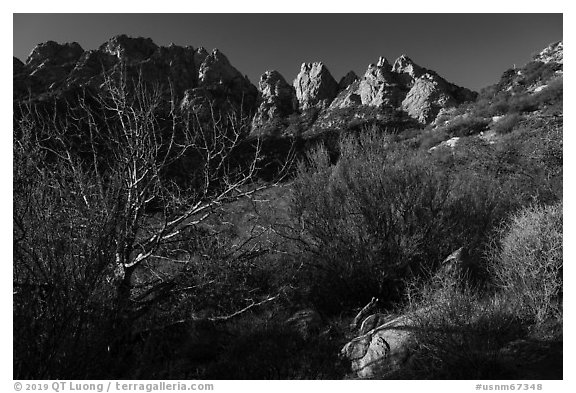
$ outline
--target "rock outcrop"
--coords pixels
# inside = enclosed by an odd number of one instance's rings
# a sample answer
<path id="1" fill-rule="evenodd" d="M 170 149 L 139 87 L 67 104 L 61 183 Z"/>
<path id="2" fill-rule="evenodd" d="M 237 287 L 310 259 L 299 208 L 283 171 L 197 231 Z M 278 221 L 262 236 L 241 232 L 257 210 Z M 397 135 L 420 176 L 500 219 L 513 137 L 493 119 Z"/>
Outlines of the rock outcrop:
<path id="1" fill-rule="evenodd" d="M 53 89 L 61 85 L 76 63 L 84 51 L 80 45 L 75 42 L 71 43 L 59 44 L 53 41 L 49 41 L 38 45 L 31 52 L 26 61 L 25 68 L 29 76 L 33 78 L 34 82 L 31 86 L 33 91 L 40 91 L 46 89 Z"/>
<path id="2" fill-rule="evenodd" d="M 539 61 L 544 63 L 548 63 L 552 62 L 556 63 L 563 64 L 563 41 L 559 41 L 551 44 L 545 48 L 538 54 L 534 57 L 534 61 Z"/>
<path id="3" fill-rule="evenodd" d="M 182 108 L 191 108 L 206 102 L 207 100 L 220 106 L 232 104 L 237 105 L 241 105 L 250 110 L 255 106 L 258 92 L 255 86 L 231 64 L 225 55 L 217 49 L 206 55 L 205 50 L 201 49 L 195 53 L 196 60 L 204 59 L 198 66 L 198 87 L 186 90 L 184 98 L 181 105 Z"/>
<path id="4" fill-rule="evenodd" d="M 258 109 L 253 121 L 253 127 L 257 128 L 275 119 L 283 118 L 292 114 L 298 109 L 298 102 L 296 96 L 295 89 L 287 83 L 283 76 L 278 72 L 274 70 L 272 71 L 266 71 L 261 77 L 259 82 L 260 102 Z"/>
<path id="5" fill-rule="evenodd" d="M 237 69 L 232 66 L 227 58 L 222 52 L 215 48 L 208 56 L 207 55 L 199 66 L 198 77 L 199 86 L 209 87 L 210 86 L 224 85 L 234 90 L 247 90 L 254 87 L 245 76 L 240 73 Z"/>
<path id="6" fill-rule="evenodd" d="M 415 80 L 412 87 L 405 97 L 401 104 L 401 109 L 405 111 L 413 118 L 424 124 L 434 121 L 440 110 L 443 108 L 456 106 L 458 103 L 449 92 L 443 81 L 430 75 L 426 75 L 426 77 L 422 77 Z"/>
<path id="7" fill-rule="evenodd" d="M 264 73 L 259 84 L 260 91 L 239 71 L 233 67 L 225 55 L 217 49 L 210 52 L 203 48 L 183 47 L 172 44 L 166 47 L 156 45 L 151 39 L 118 35 L 103 43 L 98 49 L 85 51 L 76 43 L 59 44 L 51 41 L 38 45 L 31 53 L 25 64 L 14 61 L 14 98 L 60 95 L 85 87 L 100 89 L 106 77 L 126 71 L 130 78 L 142 76 L 144 80 L 160 85 L 167 97 L 175 96 L 180 102 L 180 108 L 196 108 L 207 100 L 224 105 L 241 103 L 250 112 L 256 113 L 252 123 L 254 129 L 264 127 L 270 122 L 288 127 L 287 117 L 297 113 L 314 129 L 339 128 L 351 121 L 357 123 L 367 121 L 385 122 L 389 119 L 402 118 L 402 124 L 416 121 L 423 125 L 434 121 L 439 112 L 475 97 L 475 93 L 447 82 L 435 73 L 417 65 L 404 54 L 392 64 L 382 57 L 376 64 L 371 64 L 360 79 L 352 70 L 337 82 L 323 62 L 304 63 L 291 87 L 278 72 L 271 71 Z M 543 61 L 561 61 L 562 43 L 556 43 L 539 54 Z M 344 117 L 344 122 L 338 116 Z"/>
<path id="8" fill-rule="evenodd" d="M 300 71 L 293 83 L 298 101 L 300 109 L 304 110 L 315 107 L 322 109 L 327 108 L 338 92 L 338 84 L 332 76 L 326 66 L 321 62 L 303 63 Z"/>
<path id="9" fill-rule="evenodd" d="M 367 70 L 359 84 L 358 91 L 362 104 L 375 107 L 397 107 L 401 99 L 401 91 L 392 72 L 392 67 L 387 59 L 381 57 L 376 65 L 370 64 Z"/>
<path id="10" fill-rule="evenodd" d="M 75 86 L 92 85 L 97 86 L 101 84 L 106 74 L 118 61 L 115 56 L 107 53 L 96 50 L 89 50 L 84 52 L 66 79 L 67 85 L 70 86 Z"/>
<path id="11" fill-rule="evenodd" d="M 198 47 L 200 48 L 197 48 L 194 54 L 194 63 L 197 65 L 199 65 L 203 63 L 205 59 L 209 56 L 209 52 L 203 47 Z"/>
<path id="12" fill-rule="evenodd" d="M 99 51 L 117 57 L 118 59 L 127 61 L 133 63 L 140 62 L 149 58 L 159 47 L 149 38 L 145 38 L 139 37 L 135 38 L 124 35 L 119 35 L 113 37 L 99 47 Z"/>
<path id="13" fill-rule="evenodd" d="M 359 331 L 359 335 L 361 336 L 376 328 L 393 319 L 393 318 L 381 313 L 377 313 L 371 315 L 364 319 L 360 327 Z"/>
<path id="14" fill-rule="evenodd" d="M 476 94 L 469 90 L 449 83 L 435 73 L 417 65 L 407 55 L 402 55 L 395 61 L 393 67 L 386 59 L 381 57 L 377 64 L 370 64 L 362 79 L 358 82 L 352 82 L 331 102 L 330 109 L 339 109 L 361 105 L 379 108 L 392 108 L 405 111 L 409 116 L 422 124 L 427 124 L 434 120 L 441 109 L 455 106 L 465 101 L 473 100 Z"/>
<path id="15" fill-rule="evenodd" d="M 156 45 L 151 39 L 118 35 L 103 43 L 98 49 L 85 51 L 76 43 L 59 44 L 51 41 L 38 45 L 30 54 L 25 64 L 14 61 L 14 99 L 21 99 L 29 95 L 33 98 L 45 95 L 59 97 L 78 88 L 100 89 L 105 79 L 111 75 L 126 72 L 128 78 L 136 79 L 141 77 L 143 81 L 159 85 L 167 99 L 175 96 L 177 100 L 182 100 L 180 107 L 189 107 L 189 103 L 198 103 L 207 99 L 245 105 L 247 110 L 253 111 L 257 95 L 257 89 L 248 79 L 232 66 L 226 56 L 216 49 L 209 54 L 204 48 L 183 47 L 172 44 L 166 47 Z"/>
<path id="16" fill-rule="evenodd" d="M 373 312 L 378 306 L 378 302 L 379 302 L 378 298 L 374 297 L 372 297 L 371 301 L 362 308 L 355 317 L 349 327 L 353 330 L 357 329 L 365 318 Z"/>
<path id="17" fill-rule="evenodd" d="M 81 46 L 75 42 L 71 43 L 59 44 L 53 41 L 49 41 L 38 45 L 31 52 L 26 61 L 27 68 L 36 69 L 42 66 L 52 65 L 61 66 L 76 62 L 83 52 L 84 52 Z"/>

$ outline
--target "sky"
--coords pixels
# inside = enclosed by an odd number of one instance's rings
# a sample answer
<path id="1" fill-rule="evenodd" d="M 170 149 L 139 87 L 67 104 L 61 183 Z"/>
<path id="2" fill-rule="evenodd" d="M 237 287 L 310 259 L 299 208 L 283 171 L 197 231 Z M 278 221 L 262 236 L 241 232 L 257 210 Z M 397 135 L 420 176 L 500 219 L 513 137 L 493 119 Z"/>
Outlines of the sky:
<path id="1" fill-rule="evenodd" d="M 496 82 L 504 71 L 514 65 L 522 65 L 548 44 L 562 39 L 563 14 L 379 14 L 13 14 L 13 55 L 24 61 L 36 44 L 50 40 L 62 43 L 77 41 L 85 50 L 94 49 L 114 35 L 121 34 L 151 38 L 158 45 L 176 44 L 220 49 L 235 67 L 256 84 L 264 71 L 276 69 L 291 83 L 304 62 L 323 61 L 337 81 L 351 69 L 361 76 L 370 63 L 376 63 L 380 55 L 392 61 L 404 53 L 420 65 L 433 70 L 451 82 L 476 90 Z"/>

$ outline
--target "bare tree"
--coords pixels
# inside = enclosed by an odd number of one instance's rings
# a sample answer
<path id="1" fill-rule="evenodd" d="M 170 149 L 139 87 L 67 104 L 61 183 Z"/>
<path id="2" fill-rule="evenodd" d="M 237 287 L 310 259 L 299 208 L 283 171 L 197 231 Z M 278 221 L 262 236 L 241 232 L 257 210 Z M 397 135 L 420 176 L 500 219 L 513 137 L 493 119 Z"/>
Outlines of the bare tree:
<path id="1" fill-rule="evenodd" d="M 68 212 L 72 224 L 91 225 L 87 220 L 95 212 L 101 217 L 106 231 L 111 232 L 114 245 L 114 259 L 100 269 L 116 290 L 117 310 L 127 310 L 134 298 L 134 274 L 140 265 L 154 257 L 162 247 L 201 223 L 221 204 L 250 195 L 266 186 L 257 187 L 251 184 L 260 162 L 260 143 L 257 139 L 247 150 L 250 154 L 248 160 L 241 152 L 243 142 L 250 130 L 250 120 L 248 114 L 232 110 L 222 111 L 205 101 L 201 111 L 196 108 L 180 108 L 174 95 L 166 97 L 160 86 L 147 83 L 140 76 L 131 80 L 125 71 L 107 77 L 96 96 L 85 93 L 69 104 L 65 110 L 52 109 L 49 115 L 40 114 L 31 106 L 27 108 L 18 128 L 34 135 L 35 140 L 28 147 L 34 145 L 60 169 L 61 177 L 53 180 L 61 193 L 74 196 L 74 203 Z M 186 181 L 180 184 L 171 178 L 171 174 L 184 167 L 188 174 Z M 161 282 L 146 293 L 166 288 Z M 44 162 L 34 162 L 33 166 L 41 167 Z M 81 221 L 75 221 L 74 215 L 82 217 Z M 261 304 L 254 299 L 248 304 Z"/>

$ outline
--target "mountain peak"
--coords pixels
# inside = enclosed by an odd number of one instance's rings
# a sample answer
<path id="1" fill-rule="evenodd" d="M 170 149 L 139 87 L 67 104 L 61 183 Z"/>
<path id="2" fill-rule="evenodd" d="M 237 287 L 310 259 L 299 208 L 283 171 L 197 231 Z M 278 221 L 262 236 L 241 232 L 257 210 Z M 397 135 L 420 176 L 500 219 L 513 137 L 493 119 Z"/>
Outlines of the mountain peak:
<path id="1" fill-rule="evenodd" d="M 316 106 L 327 107 L 337 94 L 338 90 L 338 84 L 335 80 L 326 66 L 321 62 L 316 62 L 312 63 L 303 63 L 300 72 L 295 79 L 293 84 L 296 91 L 296 95 L 300 103 L 300 109 L 306 109 Z"/>
<path id="2" fill-rule="evenodd" d="M 26 61 L 26 65 L 31 68 L 37 67 L 44 62 L 48 62 L 52 64 L 62 64 L 70 62 L 74 62 L 81 56 L 84 51 L 82 47 L 76 42 L 60 44 L 52 40 L 38 44 L 31 52 Z"/>
<path id="3" fill-rule="evenodd" d="M 159 47 L 149 38 L 138 37 L 136 38 L 121 34 L 113 37 L 99 47 L 99 50 L 122 59 L 127 59 L 137 61 L 141 61 L 150 57 Z"/>
<path id="4" fill-rule="evenodd" d="M 381 56 L 378 61 L 377 63 L 377 67 L 390 67 L 390 64 L 387 58 Z"/>
<path id="5" fill-rule="evenodd" d="M 394 72 L 399 73 L 407 73 L 412 77 L 416 77 L 423 73 L 423 69 L 412 60 L 411 58 L 404 54 L 396 59 L 392 68 Z"/>

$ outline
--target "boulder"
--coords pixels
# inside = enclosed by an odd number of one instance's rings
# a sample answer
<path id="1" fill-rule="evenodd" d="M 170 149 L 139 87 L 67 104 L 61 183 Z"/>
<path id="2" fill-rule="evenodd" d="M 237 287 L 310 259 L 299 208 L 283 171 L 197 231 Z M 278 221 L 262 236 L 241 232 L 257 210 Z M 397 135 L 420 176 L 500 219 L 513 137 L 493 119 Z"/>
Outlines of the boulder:
<path id="1" fill-rule="evenodd" d="M 341 350 L 341 356 L 347 359 L 351 362 L 352 371 L 356 373 L 359 378 L 378 378 L 389 372 L 399 369 L 410 357 L 410 349 L 414 342 L 413 331 L 414 322 L 410 316 L 400 316 L 385 323 L 348 342 Z"/>
<path id="2" fill-rule="evenodd" d="M 366 316 L 371 314 L 378 306 L 378 302 L 379 302 L 378 298 L 374 297 L 373 296 L 369 303 L 366 304 L 358 313 L 355 317 L 350 325 L 351 330 L 354 330 L 358 328 L 363 320 L 367 317 Z"/>
<path id="3" fill-rule="evenodd" d="M 364 319 L 360 327 L 359 331 L 359 335 L 363 335 L 394 318 L 390 316 L 385 314 L 380 313 L 376 313 L 371 315 Z"/>
<path id="4" fill-rule="evenodd" d="M 303 110 L 316 107 L 322 109 L 327 108 L 332 101 L 336 96 L 338 92 L 338 84 L 332 76 L 326 66 L 321 62 L 315 62 L 313 63 L 303 63 L 300 71 L 293 83 L 296 92 L 296 96 L 298 100 L 300 109 Z"/>

